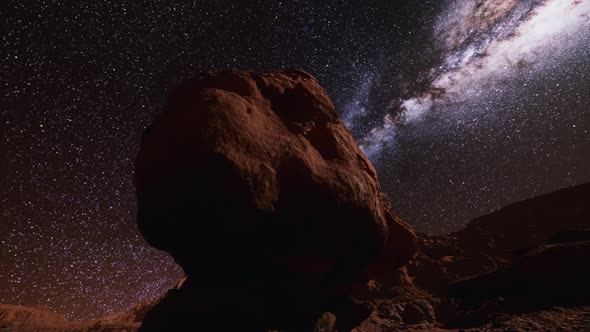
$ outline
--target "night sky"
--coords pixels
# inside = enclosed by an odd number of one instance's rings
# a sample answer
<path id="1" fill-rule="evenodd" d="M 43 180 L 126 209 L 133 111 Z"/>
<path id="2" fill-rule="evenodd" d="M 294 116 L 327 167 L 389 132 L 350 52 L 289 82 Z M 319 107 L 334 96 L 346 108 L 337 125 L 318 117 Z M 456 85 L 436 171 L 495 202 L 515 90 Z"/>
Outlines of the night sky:
<path id="1" fill-rule="evenodd" d="M 159 295 L 178 281 L 181 271 L 168 256 L 146 245 L 135 226 L 135 199 L 132 181 L 133 162 L 142 132 L 162 106 L 169 89 L 198 72 L 232 69 L 270 69 L 299 67 L 316 76 L 336 104 L 340 114 L 378 170 L 383 189 L 391 196 L 396 212 L 418 230 L 437 234 L 456 230 L 471 219 L 512 202 L 590 180 L 590 0 L 333 1 L 157 1 L 6 1 L 0 4 L 1 29 L 0 72 L 0 303 L 47 306 L 73 319 L 93 318 L 125 309 Z"/>

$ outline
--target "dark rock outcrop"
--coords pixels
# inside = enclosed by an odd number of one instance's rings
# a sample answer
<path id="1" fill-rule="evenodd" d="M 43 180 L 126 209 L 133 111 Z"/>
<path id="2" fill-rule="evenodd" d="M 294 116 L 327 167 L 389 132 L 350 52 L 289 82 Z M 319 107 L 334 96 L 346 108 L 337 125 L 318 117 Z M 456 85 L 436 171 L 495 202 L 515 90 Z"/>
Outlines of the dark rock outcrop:
<path id="1" fill-rule="evenodd" d="M 475 219 L 460 231 L 444 236 L 430 236 L 419 233 L 419 252 L 408 267 L 409 274 L 416 286 L 426 290 L 441 301 L 437 317 L 438 322 L 454 328 L 474 328 L 487 325 L 500 317 L 505 321 L 509 315 L 535 316 L 535 312 L 545 308 L 551 312 L 553 306 L 582 306 L 590 304 L 589 268 L 590 254 L 590 204 L 590 182 L 513 204 L 491 214 Z M 576 309 L 562 309 L 561 314 L 566 315 L 567 311 Z"/>
<path id="2" fill-rule="evenodd" d="M 241 71 L 203 74 L 182 84 L 171 95 L 167 106 L 144 135 L 136 163 L 135 177 L 138 200 L 138 225 L 146 240 L 155 247 L 169 252 L 182 267 L 191 281 L 172 302 L 190 301 L 190 297 L 199 297 L 199 304 L 181 305 L 186 308 L 192 306 L 192 316 L 202 321 L 208 316 L 217 328 L 228 321 L 224 317 L 232 315 L 259 327 L 280 327 L 290 320 L 331 311 L 345 305 L 338 299 L 353 284 L 386 274 L 407 263 L 416 251 L 415 236 L 410 227 L 391 214 L 389 203 L 382 192 L 374 169 L 339 118 L 328 96 L 312 76 L 299 70 L 260 73 Z"/>
<path id="3" fill-rule="evenodd" d="M 590 228 L 590 182 L 557 191 L 512 204 L 492 213 L 475 219 L 467 224 L 465 228 L 448 235 L 434 236 L 418 234 L 419 251 L 407 269 L 417 286 L 441 296 L 445 296 L 447 286 L 461 279 L 494 271 L 510 265 L 519 259 L 520 255 L 542 243 L 552 243 L 572 241 L 586 236 L 581 229 Z"/>
<path id="4" fill-rule="evenodd" d="M 551 331 L 557 330 L 576 331 L 590 329 L 590 286 L 589 249 L 590 231 L 590 182 L 516 203 L 470 222 L 465 229 L 448 235 L 434 236 L 418 234 L 419 252 L 406 267 L 408 282 L 398 277 L 404 273 L 391 274 L 391 279 L 399 280 L 396 287 L 377 285 L 365 300 L 374 308 L 372 315 L 360 325 L 357 331 L 443 331 L 460 329 L 466 331 L 513 331 L 528 330 Z"/>
<path id="5" fill-rule="evenodd" d="M 459 240 L 460 246 L 468 250 L 473 249 L 495 258 L 500 264 L 506 259 L 510 260 L 515 251 L 533 246 L 541 242 L 548 240 L 557 233 L 570 229 L 575 230 L 588 228 L 590 224 L 590 183 L 586 183 L 528 199 L 509 205 L 495 212 L 475 219 L 468 223 L 465 228 L 449 235 Z"/>
<path id="6" fill-rule="evenodd" d="M 588 304 L 590 297 L 590 263 L 590 237 L 585 241 L 577 241 L 542 245 L 527 252 L 508 266 L 488 273 L 465 279 L 451 285 L 451 295 L 457 297 L 468 300 L 472 303 L 480 303 L 490 298 L 501 296 L 505 303 L 505 310 L 527 310 L 556 305 Z"/>

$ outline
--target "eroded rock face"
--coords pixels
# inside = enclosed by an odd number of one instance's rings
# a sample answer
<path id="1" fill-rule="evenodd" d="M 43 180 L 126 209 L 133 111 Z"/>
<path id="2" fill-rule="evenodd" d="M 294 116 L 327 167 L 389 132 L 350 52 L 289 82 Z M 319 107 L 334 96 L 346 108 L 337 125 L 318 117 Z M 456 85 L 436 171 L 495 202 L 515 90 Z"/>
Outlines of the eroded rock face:
<path id="1" fill-rule="evenodd" d="M 509 205 L 497 211 L 475 219 L 468 223 L 464 229 L 451 234 L 460 242 L 462 247 L 469 249 L 475 248 L 493 257 L 506 256 L 511 256 L 515 251 L 527 249 L 549 239 L 557 233 L 569 229 L 577 230 L 588 228 L 590 224 L 590 209 L 588 205 L 590 198 L 590 183 L 585 183 L 528 199 Z"/>
<path id="2" fill-rule="evenodd" d="M 445 236 L 430 236 L 419 233 L 419 251 L 407 268 L 414 285 L 427 291 L 443 300 L 437 311 L 437 320 L 446 324 L 450 328 L 478 327 L 493 322 L 502 315 L 513 315 L 524 311 L 533 312 L 554 306 L 587 306 L 590 298 L 588 283 L 590 276 L 590 268 L 587 263 L 590 258 L 590 216 L 590 182 L 512 204 L 495 212 L 472 221 L 462 230 Z M 544 330 L 555 330 L 555 321 L 540 324 Z"/>
<path id="3" fill-rule="evenodd" d="M 418 234 L 419 252 L 407 269 L 415 285 L 440 295 L 444 295 L 447 285 L 461 279 L 494 271 L 513 264 L 523 254 L 542 243 L 551 244 L 573 241 L 581 241 L 589 237 L 587 231 L 581 231 L 590 227 L 590 183 L 585 183 L 521 201 L 507 206 L 497 211 L 475 219 L 468 223 L 465 228 L 449 235 L 433 236 Z"/>
<path id="4" fill-rule="evenodd" d="M 590 238 L 586 241 L 580 241 L 543 245 L 529 251 L 510 266 L 485 274 L 470 278 L 451 285 L 452 295 L 477 303 L 494 296 L 501 296 L 507 299 L 506 303 L 507 310 L 516 308 L 523 309 L 557 305 L 587 304 L 590 297 L 590 288 L 587 283 L 590 278 L 590 267 L 587 263 L 590 259 Z M 523 298 L 526 299 L 526 305 L 522 304 Z M 513 297 L 519 300 L 514 302 Z"/>
<path id="5" fill-rule="evenodd" d="M 274 296 L 287 301 L 313 294 L 333 292 L 349 283 L 404 265 L 416 251 L 415 236 L 410 227 L 392 215 L 389 205 L 382 192 L 374 169 L 339 118 L 328 96 L 312 76 L 300 70 L 286 70 L 278 72 L 257 72 L 237 71 L 204 74 L 184 83 L 172 93 L 167 106 L 144 135 L 136 163 L 136 185 L 138 200 L 138 225 L 145 238 L 151 245 L 171 253 L 192 281 L 212 287 L 229 286 L 239 289 L 256 289 L 257 299 L 249 302 L 250 308 L 273 306 Z"/>
<path id="6" fill-rule="evenodd" d="M 66 321 L 63 316 L 49 309 L 6 304 L 0 304 L 0 331 L 13 332 L 92 332 L 132 332 L 137 331 L 146 311 L 154 305 L 157 300 L 153 302 L 149 303 L 140 304 L 127 312 L 117 313 L 94 320 L 73 322 Z"/>
<path id="7" fill-rule="evenodd" d="M 47 309 L 41 308 L 36 308 L 5 304 L 0 304 L 0 331 L 31 331 L 44 328 L 48 325 L 57 326 L 62 326 L 66 324 L 66 322 L 63 316 Z"/>

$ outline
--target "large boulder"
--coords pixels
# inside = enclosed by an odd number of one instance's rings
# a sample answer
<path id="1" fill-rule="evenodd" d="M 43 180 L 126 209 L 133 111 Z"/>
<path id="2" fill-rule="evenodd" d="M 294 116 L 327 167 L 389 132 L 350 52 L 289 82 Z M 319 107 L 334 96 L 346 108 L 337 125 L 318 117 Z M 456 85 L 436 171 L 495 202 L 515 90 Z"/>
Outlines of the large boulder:
<path id="1" fill-rule="evenodd" d="M 408 262 L 416 251 L 415 236 L 410 227 L 392 215 L 389 203 L 382 193 L 375 170 L 340 119 L 332 103 L 315 78 L 299 69 L 270 72 L 234 71 L 202 74 L 181 84 L 170 96 L 167 106 L 144 134 L 136 163 L 135 178 L 138 201 L 138 223 L 141 233 L 152 246 L 170 252 L 194 284 L 235 289 L 235 293 L 256 289 L 256 298 L 248 301 L 249 308 L 275 306 L 275 297 L 290 300 L 314 294 L 341 291 L 348 284 L 391 270 Z M 235 295 L 242 299 L 250 295 Z"/>

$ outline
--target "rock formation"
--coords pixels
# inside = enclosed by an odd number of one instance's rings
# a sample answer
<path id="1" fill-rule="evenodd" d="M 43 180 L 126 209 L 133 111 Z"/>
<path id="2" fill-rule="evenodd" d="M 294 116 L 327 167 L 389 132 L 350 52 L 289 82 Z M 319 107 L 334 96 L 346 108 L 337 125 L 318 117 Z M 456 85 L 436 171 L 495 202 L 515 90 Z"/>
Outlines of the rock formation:
<path id="1" fill-rule="evenodd" d="M 415 252 L 415 236 L 410 227 L 391 214 L 389 203 L 382 192 L 374 169 L 339 118 L 330 99 L 312 76 L 299 69 L 270 72 L 235 71 L 203 74 L 182 84 L 171 94 L 167 106 L 144 134 L 136 163 L 135 176 L 138 201 L 138 225 L 146 240 L 155 247 L 169 252 L 182 267 L 192 282 L 179 293 L 192 295 L 178 302 L 184 302 L 198 296 L 200 305 L 194 305 L 191 317 L 203 322 L 212 317 L 215 327 L 226 321 L 220 313 L 230 313 L 263 328 L 280 327 L 306 315 L 318 315 L 331 308 L 354 306 L 335 299 L 344 296 L 351 285 L 394 269 L 407 263 Z"/>
<path id="2" fill-rule="evenodd" d="M 0 304 L 0 331 L 31 331 L 43 328 L 48 325 L 58 326 L 62 326 L 66 324 L 65 318 L 61 315 L 43 308 L 36 308 L 5 304 Z"/>
<path id="3" fill-rule="evenodd" d="M 567 242 L 567 239 L 582 234 L 579 230 L 590 228 L 590 182 L 532 198 L 512 204 L 490 214 L 482 216 L 471 221 L 462 229 L 449 235 L 433 236 L 418 234 L 419 250 L 417 256 L 407 268 L 414 277 L 414 283 L 418 286 L 438 294 L 445 291 L 447 285 L 460 279 L 493 271 L 509 265 L 523 253 L 555 237 L 554 242 Z M 574 232 L 563 232 L 567 230 L 578 230 Z"/>
<path id="4" fill-rule="evenodd" d="M 568 326 L 556 319 L 566 316 L 570 310 L 577 314 L 588 310 L 590 295 L 590 269 L 587 263 L 590 259 L 590 182 L 512 204 L 493 213 L 477 218 L 466 225 L 464 229 L 445 236 L 430 236 L 419 233 L 419 252 L 407 269 L 416 286 L 427 291 L 441 301 L 437 321 L 450 327 L 473 328 L 492 325 L 500 320 L 516 324 L 518 320 L 513 317 L 520 316 L 523 320 L 539 318 L 539 309 L 548 317 L 555 318 L 553 322 L 546 321 L 534 329 L 554 330 L 557 325 Z M 590 328 L 590 321 L 586 318 L 585 325 Z M 556 305 L 569 307 L 556 309 Z M 531 321 L 519 321 L 527 324 Z"/>
<path id="5" fill-rule="evenodd" d="M 589 274 L 588 270 L 590 234 L 589 206 L 590 187 L 588 183 L 520 202 L 475 220 L 477 228 L 470 224 L 463 230 L 445 236 L 430 236 L 419 233 L 419 252 L 408 266 L 389 272 L 388 276 L 369 281 L 364 289 L 354 296 L 356 309 L 365 308 L 365 313 L 348 319 L 355 332 L 384 331 L 512 331 L 584 331 L 590 329 Z M 202 330 L 207 324 L 224 328 L 224 319 L 246 327 L 249 317 L 234 316 L 232 310 L 223 311 L 221 300 L 217 306 L 210 307 L 211 301 L 207 299 L 218 296 L 223 300 L 237 290 L 229 284 L 225 293 L 217 293 L 220 288 L 192 287 L 190 280 L 184 279 L 160 300 L 138 306 L 129 312 L 113 315 L 91 322 L 65 323 L 60 315 L 34 308 L 0 305 L 0 331 L 52 331 L 56 332 L 91 331 L 135 331 L 145 312 L 157 302 L 161 303 L 144 318 L 147 325 L 159 324 L 160 330 L 178 330 L 173 321 L 186 322 L 188 316 L 194 315 L 194 308 L 213 311 L 221 310 L 216 321 L 194 321 L 198 326 L 190 330 Z M 347 320 L 343 313 L 326 312 L 316 317 L 315 328 L 307 326 L 300 331 L 336 331 L 338 321 Z M 554 207 L 551 214 L 537 213 L 547 206 Z M 470 237 L 483 239 L 488 238 L 495 241 L 469 241 Z M 499 230 L 495 224 L 505 221 L 504 228 Z M 524 226 L 528 223 L 536 223 L 538 228 Z"/>
<path id="6" fill-rule="evenodd" d="M 0 331 L 5 332 L 132 332 L 137 331 L 143 320 L 145 313 L 158 301 L 156 301 L 138 305 L 126 312 L 109 315 L 95 320 L 75 322 L 66 321 L 63 316 L 46 308 L 38 308 L 4 304 L 0 304 Z"/>
<path id="7" fill-rule="evenodd" d="M 516 257 L 512 263 L 505 267 L 486 273 L 462 280 L 451 285 L 451 295 L 479 303 L 483 300 L 501 296 L 505 301 L 515 299 L 519 300 L 517 304 L 521 309 L 530 308 L 537 308 L 545 306 L 585 303 L 590 299 L 590 286 L 588 282 L 590 278 L 590 232 L 583 230 L 579 234 L 588 236 L 579 240 L 554 242 L 549 244 L 542 244 Z M 524 298 L 527 303 L 523 303 Z"/>

